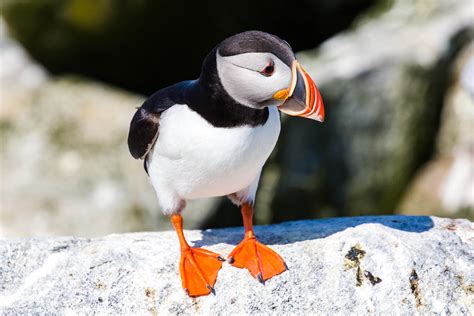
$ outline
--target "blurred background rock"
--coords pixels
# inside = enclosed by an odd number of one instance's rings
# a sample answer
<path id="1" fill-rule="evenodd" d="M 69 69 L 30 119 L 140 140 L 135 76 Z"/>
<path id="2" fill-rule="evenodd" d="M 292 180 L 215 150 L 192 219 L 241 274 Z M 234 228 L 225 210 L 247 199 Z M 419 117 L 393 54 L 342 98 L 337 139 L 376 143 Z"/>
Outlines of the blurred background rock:
<path id="1" fill-rule="evenodd" d="M 301 62 L 319 85 L 327 109 L 327 121 L 323 124 L 285 116 L 279 143 L 264 171 L 257 199 L 256 222 L 260 224 L 296 219 L 371 214 L 430 214 L 474 219 L 474 4 L 469 0 L 393 0 L 239 1 L 238 5 L 216 1 L 180 3 L 163 1 L 59 0 L 5 0 L 1 2 L 0 61 L 0 138 L 0 236 L 65 235 L 93 236 L 114 232 L 164 229 L 170 226 L 159 211 L 155 196 L 139 161 L 134 161 L 128 153 L 126 137 L 131 116 L 147 95 L 169 84 L 198 76 L 202 60 L 211 48 L 226 36 L 249 29 L 258 29 L 277 34 L 292 44 Z M 190 203 L 186 212 L 186 228 L 240 225 L 240 212 L 224 199 L 217 198 Z"/>

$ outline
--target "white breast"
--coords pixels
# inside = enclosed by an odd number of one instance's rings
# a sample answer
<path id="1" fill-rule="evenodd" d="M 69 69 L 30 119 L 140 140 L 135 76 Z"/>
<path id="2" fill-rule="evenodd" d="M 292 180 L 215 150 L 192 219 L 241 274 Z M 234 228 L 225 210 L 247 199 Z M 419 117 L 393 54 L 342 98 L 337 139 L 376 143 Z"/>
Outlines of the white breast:
<path id="1" fill-rule="evenodd" d="M 175 105 L 164 113 L 160 120 L 159 137 L 153 149 L 149 169 L 150 177 L 161 204 L 167 204 L 165 200 L 172 198 L 159 195 L 173 195 L 182 199 L 191 199 L 227 195 L 241 190 L 247 187 L 258 177 L 262 167 L 269 156 L 275 145 L 280 131 L 280 121 L 278 111 L 275 107 L 269 108 L 270 112 L 268 120 L 264 125 L 255 127 L 246 126 L 231 128 L 218 128 L 214 127 L 194 111 L 190 110 L 186 105 Z"/>

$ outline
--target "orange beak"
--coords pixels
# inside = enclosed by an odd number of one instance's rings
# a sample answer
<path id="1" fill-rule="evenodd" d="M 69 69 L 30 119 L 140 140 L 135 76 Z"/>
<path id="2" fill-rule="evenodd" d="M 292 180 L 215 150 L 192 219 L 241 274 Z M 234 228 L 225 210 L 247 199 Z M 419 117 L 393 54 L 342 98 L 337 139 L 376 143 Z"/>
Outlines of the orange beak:
<path id="1" fill-rule="evenodd" d="M 323 122 L 325 114 L 323 102 L 319 91 L 311 77 L 306 72 L 295 59 L 292 66 L 292 79 L 288 88 L 276 92 L 272 97 L 278 100 L 284 100 L 283 104 L 279 105 L 279 110 L 291 116 L 299 116 Z"/>

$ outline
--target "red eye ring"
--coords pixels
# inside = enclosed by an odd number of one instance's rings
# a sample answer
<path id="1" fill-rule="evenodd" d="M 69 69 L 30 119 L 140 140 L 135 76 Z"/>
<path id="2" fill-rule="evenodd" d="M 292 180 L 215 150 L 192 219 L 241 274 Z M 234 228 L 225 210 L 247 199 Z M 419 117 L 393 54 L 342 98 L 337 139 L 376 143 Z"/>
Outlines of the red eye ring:
<path id="1" fill-rule="evenodd" d="M 271 76 L 274 72 L 274 62 L 272 61 L 261 71 L 260 72 L 261 74 L 267 77 Z"/>

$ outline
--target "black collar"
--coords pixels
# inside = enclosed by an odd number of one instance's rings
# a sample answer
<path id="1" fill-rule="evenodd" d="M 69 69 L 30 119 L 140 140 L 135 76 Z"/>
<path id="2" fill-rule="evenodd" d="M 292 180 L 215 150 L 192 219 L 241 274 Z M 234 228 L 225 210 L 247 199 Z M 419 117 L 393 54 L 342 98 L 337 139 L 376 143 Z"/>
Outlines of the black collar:
<path id="1" fill-rule="evenodd" d="M 207 56 L 204 61 L 201 74 L 199 79 L 188 84 L 185 95 L 186 103 L 189 107 L 200 115 L 215 127 L 234 127 L 247 125 L 252 126 L 256 126 L 265 124 L 269 116 L 269 112 L 268 108 L 258 109 L 251 108 L 241 104 L 232 98 L 225 90 L 217 73 L 217 69 L 216 56 L 217 48 L 214 48 Z"/>

